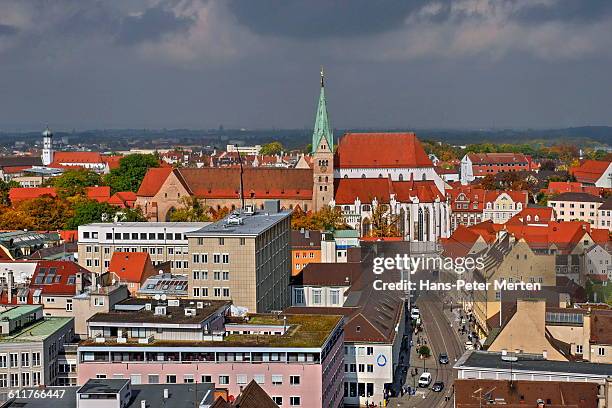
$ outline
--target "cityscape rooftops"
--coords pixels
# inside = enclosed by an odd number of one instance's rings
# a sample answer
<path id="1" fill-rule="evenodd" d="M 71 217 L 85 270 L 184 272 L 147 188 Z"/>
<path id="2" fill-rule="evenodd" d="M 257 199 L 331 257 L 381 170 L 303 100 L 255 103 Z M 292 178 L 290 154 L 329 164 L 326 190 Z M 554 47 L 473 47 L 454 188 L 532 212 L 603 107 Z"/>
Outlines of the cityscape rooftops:
<path id="1" fill-rule="evenodd" d="M 310 263 L 295 276 L 293 277 L 291 284 L 295 285 L 312 286 L 349 286 L 359 278 L 362 272 L 362 268 L 360 263 Z"/>
<path id="2" fill-rule="evenodd" d="M 455 369 L 471 368 L 500 369 L 506 371 L 512 370 L 516 372 L 524 371 L 535 372 L 562 373 L 571 373 L 575 375 L 579 374 L 600 376 L 604 378 L 610 375 L 610 364 L 568 361 L 557 361 L 544 359 L 542 355 L 528 354 L 515 354 L 517 361 L 510 361 L 507 359 L 502 359 L 502 353 L 498 352 L 472 351 L 468 351 L 460 358 L 454 366 Z"/>
<path id="3" fill-rule="evenodd" d="M 598 196 L 583 192 L 566 192 L 558 195 L 549 199 L 549 201 L 562 201 L 583 202 L 596 202 L 603 203 L 605 200 Z"/>
<path id="4" fill-rule="evenodd" d="M 70 317 L 45 317 L 45 318 L 22 328 L 21 329 L 10 334 L 7 334 L 0 336 L 0 344 L 5 343 L 17 343 L 42 341 L 53 334 L 74 319 Z"/>

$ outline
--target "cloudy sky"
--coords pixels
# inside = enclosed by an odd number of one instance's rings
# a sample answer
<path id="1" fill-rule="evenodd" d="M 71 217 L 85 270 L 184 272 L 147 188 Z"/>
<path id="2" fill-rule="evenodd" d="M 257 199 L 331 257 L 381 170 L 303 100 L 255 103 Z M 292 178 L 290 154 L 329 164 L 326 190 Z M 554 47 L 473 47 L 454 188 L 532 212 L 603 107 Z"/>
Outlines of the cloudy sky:
<path id="1" fill-rule="evenodd" d="M 48 123 L 58 129 L 115 127 L 206 128 L 219 126 L 257 128 L 299 128 L 312 126 L 321 65 L 325 66 L 327 91 L 332 122 L 338 128 L 427 128 L 558 127 L 585 125 L 612 125 L 612 1 L 608 0 L 301 0 L 0 0 L 0 130 L 36 129 Z"/>

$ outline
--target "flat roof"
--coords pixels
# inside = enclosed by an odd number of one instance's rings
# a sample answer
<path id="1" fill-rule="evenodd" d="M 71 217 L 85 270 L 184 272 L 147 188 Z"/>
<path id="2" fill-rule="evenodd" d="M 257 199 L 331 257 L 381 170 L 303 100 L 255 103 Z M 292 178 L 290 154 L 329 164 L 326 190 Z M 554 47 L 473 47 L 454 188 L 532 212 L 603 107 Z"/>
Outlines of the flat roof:
<path id="1" fill-rule="evenodd" d="M 10 307 L 0 312 L 0 320 L 12 320 L 19 317 L 30 313 L 38 309 L 42 309 L 42 305 L 24 305 L 20 306 Z"/>
<path id="2" fill-rule="evenodd" d="M 245 215 L 243 212 L 236 215 L 231 215 L 219 221 L 206 226 L 198 230 L 186 233 L 187 237 L 215 236 L 236 235 L 259 235 L 279 222 L 290 216 L 291 211 L 283 210 L 276 213 L 266 213 L 260 210 L 252 215 Z M 232 222 L 232 219 L 241 221 Z"/>
<path id="3" fill-rule="evenodd" d="M 321 348 L 343 318 L 341 315 L 315 315 L 301 314 L 295 315 L 257 314 L 249 316 L 248 321 L 243 318 L 230 317 L 225 324 L 238 324 L 242 326 L 274 326 L 283 327 L 283 316 L 287 316 L 287 331 L 284 335 L 244 334 L 230 334 L 217 341 L 184 341 L 156 340 L 146 344 L 137 344 L 137 347 L 212 347 L 217 348 L 234 347 L 312 348 Z M 96 343 L 94 339 L 87 339 L 80 343 L 80 346 L 102 346 L 125 347 L 131 345 L 110 340 L 104 343 Z"/>
<path id="4" fill-rule="evenodd" d="M 611 372 L 611 366 L 608 364 L 584 362 L 544 360 L 541 355 L 518 354 L 518 361 L 506 361 L 501 359 L 501 353 L 497 352 L 473 351 L 469 351 L 460 358 L 453 368 L 458 369 L 470 367 L 520 371 L 529 371 L 578 374 L 605 376 L 609 376 Z"/>
<path id="5" fill-rule="evenodd" d="M 214 383 L 191 383 L 189 384 L 131 384 L 131 397 L 125 408 L 141 408 L 141 401 L 146 401 L 147 408 L 162 408 L 166 407 L 179 408 L 191 408 L 199 406 L 201 401 L 212 404 L 214 395 Z M 41 391 L 40 388 L 22 388 L 19 396 L 29 396 L 29 398 L 17 398 L 2 407 L 7 408 L 48 408 L 52 406 L 67 408 L 76 408 L 76 393 L 79 386 L 63 387 L 46 386 L 44 392 L 53 392 L 54 398 L 36 398 L 34 392 L 30 395 L 29 391 Z M 129 381 L 127 380 L 105 379 L 95 381 Z M 168 398 L 164 399 L 164 389 L 168 389 Z"/>
<path id="6" fill-rule="evenodd" d="M 101 313 L 96 313 L 87 320 L 91 323 L 140 323 L 163 324 L 200 324 L 212 316 L 215 312 L 221 308 L 231 306 L 231 301 L 218 301 L 187 299 L 183 299 L 179 300 L 179 306 L 168 306 L 169 301 L 160 301 L 152 299 L 134 298 L 129 298 L 116 304 L 113 311 Z M 166 306 L 166 315 L 155 315 L 155 308 L 158 306 Z M 185 315 L 185 309 L 192 308 L 196 311 L 195 315 Z M 151 310 L 146 310 L 146 304 L 151 304 Z M 197 303 L 202 303 L 203 308 L 197 308 Z"/>
<path id="7" fill-rule="evenodd" d="M 45 318 L 23 328 L 22 329 L 11 334 L 0 336 L 0 343 L 7 343 L 34 342 L 41 341 L 52 335 L 63 327 L 74 318 L 70 317 L 45 317 Z"/>
<path id="8" fill-rule="evenodd" d="M 76 391 L 79 393 L 87 393 L 110 394 L 116 394 L 130 382 L 126 379 L 90 379 Z"/>
<path id="9" fill-rule="evenodd" d="M 192 227 L 195 229 L 203 227 L 207 225 L 211 224 L 211 222 L 119 222 L 107 223 L 99 222 L 97 223 L 92 223 L 86 224 L 79 226 L 79 228 L 86 227 L 137 227 L 141 228 L 154 227 Z"/>

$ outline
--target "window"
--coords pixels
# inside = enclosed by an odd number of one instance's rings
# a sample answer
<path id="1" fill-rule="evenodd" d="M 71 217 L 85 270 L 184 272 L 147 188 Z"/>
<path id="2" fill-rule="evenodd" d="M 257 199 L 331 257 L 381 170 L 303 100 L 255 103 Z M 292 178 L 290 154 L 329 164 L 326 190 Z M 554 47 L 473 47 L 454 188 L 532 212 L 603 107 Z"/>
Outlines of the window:
<path id="1" fill-rule="evenodd" d="M 66 302 L 66 308 L 65 306 L 66 311 L 67 311 L 71 312 L 73 309 L 72 299 L 67 299 Z"/>
<path id="2" fill-rule="evenodd" d="M 32 386 L 37 386 L 41 385 L 41 373 L 39 372 L 33 372 L 32 375 Z"/>
<path id="3" fill-rule="evenodd" d="M 166 378 L 166 383 L 175 384 L 177 382 L 177 378 L 176 375 L 167 375 Z"/>
<path id="4" fill-rule="evenodd" d="M 10 376 L 10 387 L 14 388 L 19 387 L 19 377 L 18 373 L 11 373 Z"/>
<path id="5" fill-rule="evenodd" d="M 230 383 L 229 376 L 227 375 L 220 375 L 219 378 L 219 384 L 224 385 L 228 385 Z"/>
<path id="6" fill-rule="evenodd" d="M 0 374 L 0 389 L 4 389 L 8 387 L 7 374 Z"/>
<path id="7" fill-rule="evenodd" d="M 228 288 L 222 288 L 223 293 L 223 297 L 230 297 L 230 289 Z"/>
<path id="8" fill-rule="evenodd" d="M 367 372 L 369 373 L 373 373 L 373 364 L 367 364 Z"/>
<path id="9" fill-rule="evenodd" d="M 223 277 L 221 278 L 225 281 L 229 280 L 229 271 L 223 271 L 222 274 Z"/>
<path id="10" fill-rule="evenodd" d="M 102 297 L 94 297 L 94 306 L 104 306 L 104 298 Z"/>
<path id="11" fill-rule="evenodd" d="M 366 352 L 367 355 L 370 356 L 374 354 L 373 347 L 367 347 Z"/>
<path id="12" fill-rule="evenodd" d="M 217 253 L 216 253 L 214 254 L 213 255 L 213 263 L 217 264 L 221 262 L 221 254 Z"/>
<path id="13" fill-rule="evenodd" d="M 244 246 L 246 242 L 246 239 L 244 238 L 240 238 L 239 240 L 239 244 L 242 246 Z M 280 397 L 281 399 L 282 401 L 282 397 Z"/>
<path id="14" fill-rule="evenodd" d="M 194 287 L 192 288 L 193 294 L 194 297 L 199 297 L 200 295 L 200 288 L 198 287 Z"/>
<path id="15" fill-rule="evenodd" d="M 1 356 L 0 354 L 0 368 L 7 368 L 7 356 L 6 354 L 2 354 Z"/>
<path id="16" fill-rule="evenodd" d="M 15 368 L 18 367 L 18 353 L 11 353 L 10 356 L 10 366 L 11 368 Z"/>
<path id="17" fill-rule="evenodd" d="M 201 380 L 202 383 L 211 383 L 212 381 L 212 376 L 208 375 L 202 375 Z"/>
<path id="18" fill-rule="evenodd" d="M 220 297 L 221 295 L 221 288 L 214 288 L 213 291 L 214 296 L 216 297 Z"/>
<path id="19" fill-rule="evenodd" d="M 222 263 L 227 264 L 229 263 L 229 254 L 222 254 Z"/>
<path id="20" fill-rule="evenodd" d="M 319 289 L 313 289 L 312 294 L 313 301 L 311 302 L 315 305 L 320 305 L 321 303 L 321 290 Z"/>
<path id="21" fill-rule="evenodd" d="M 583 346 L 581 345 L 576 345 L 576 354 L 582 354 L 583 352 Z"/>
<path id="22" fill-rule="evenodd" d="M 96 374 L 96 379 L 105 379 L 107 378 L 106 374 Z"/>
<path id="23" fill-rule="evenodd" d="M 155 374 L 149 374 L 148 377 L 148 383 L 151 384 L 158 384 L 159 382 L 159 375 Z"/>
<path id="24" fill-rule="evenodd" d="M 283 398 L 280 396 L 273 396 L 271 397 L 274 403 L 280 406 L 282 406 L 283 402 Z"/>
<path id="25" fill-rule="evenodd" d="M 257 374 L 259 375 L 254 375 L 253 378 L 257 384 L 264 384 L 265 382 L 265 375 L 261 374 Z"/>
<path id="26" fill-rule="evenodd" d="M 22 353 L 21 354 L 21 366 L 24 367 L 29 367 L 30 365 L 30 357 L 29 353 L 25 352 L 24 352 Z"/>
<path id="27" fill-rule="evenodd" d="M 283 381 L 283 376 L 281 375 L 272 375 L 271 378 L 272 384 L 275 385 L 282 385 Z"/>
<path id="28" fill-rule="evenodd" d="M 21 378 L 21 386 L 24 387 L 29 387 L 30 385 L 30 373 L 28 372 L 23 372 Z"/>
<path id="29" fill-rule="evenodd" d="M 304 302 L 304 292 L 302 288 L 296 288 L 295 290 L 294 288 L 295 304 L 303 304 Z"/>
<path id="30" fill-rule="evenodd" d="M 300 376 L 298 375 L 291 375 L 290 378 L 290 385 L 300 385 Z"/>
<path id="31" fill-rule="evenodd" d="M 301 397 L 297 396 L 291 396 L 290 399 L 290 406 L 300 406 L 301 404 Z"/>
<path id="32" fill-rule="evenodd" d="M 331 291 L 330 292 L 330 302 L 332 305 L 336 305 L 340 303 L 339 294 L 340 293 L 339 290 L 333 290 Z"/>
<path id="33" fill-rule="evenodd" d="M 598 356 L 604 356 L 605 354 L 605 348 L 603 347 L 598 347 Z"/>
<path id="34" fill-rule="evenodd" d="M 182 382 L 187 383 L 193 383 L 195 382 L 193 374 L 185 374 L 183 378 L 184 381 Z"/>
<path id="35" fill-rule="evenodd" d="M 218 238 L 218 244 L 220 245 L 224 245 L 224 238 Z"/>
<path id="36" fill-rule="evenodd" d="M 247 384 L 247 375 L 243 374 L 238 374 L 236 377 L 236 384 L 241 385 Z"/>

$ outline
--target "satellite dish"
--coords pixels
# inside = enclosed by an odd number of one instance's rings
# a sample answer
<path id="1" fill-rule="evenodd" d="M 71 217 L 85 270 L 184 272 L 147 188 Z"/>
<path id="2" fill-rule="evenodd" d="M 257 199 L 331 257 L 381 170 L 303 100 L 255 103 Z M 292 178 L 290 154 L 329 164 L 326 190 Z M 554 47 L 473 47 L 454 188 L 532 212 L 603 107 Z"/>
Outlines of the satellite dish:
<path id="1" fill-rule="evenodd" d="M 161 296 L 161 300 L 164 301 L 168 298 L 167 297 L 166 294 L 162 294 Z"/>
<path id="2" fill-rule="evenodd" d="M 154 299 L 158 301 L 159 301 L 161 297 L 160 294 L 155 294 Z"/>

